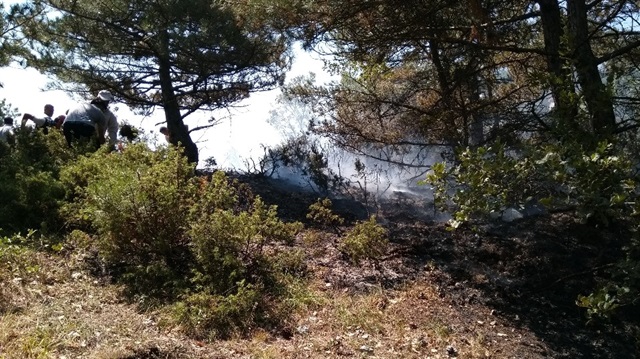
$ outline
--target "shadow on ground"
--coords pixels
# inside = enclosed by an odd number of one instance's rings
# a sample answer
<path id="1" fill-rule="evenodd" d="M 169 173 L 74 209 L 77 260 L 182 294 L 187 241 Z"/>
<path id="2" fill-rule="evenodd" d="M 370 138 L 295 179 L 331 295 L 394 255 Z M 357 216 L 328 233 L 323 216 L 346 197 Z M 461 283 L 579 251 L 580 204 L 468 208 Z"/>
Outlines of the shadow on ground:
<path id="1" fill-rule="evenodd" d="M 547 346 L 535 357 L 563 358 L 637 358 L 638 354 L 640 318 L 638 308 L 629 308 L 610 323 L 587 323 L 585 310 L 575 305 L 578 294 L 587 294 L 595 287 L 597 280 L 606 275 L 605 268 L 622 257 L 621 240 L 630 236 L 614 229 L 598 229 L 562 215 L 547 215 L 509 223 L 497 222 L 450 232 L 430 204 L 414 198 L 389 198 L 367 208 L 353 198 L 337 201 L 334 211 L 351 220 L 365 219 L 371 213 L 378 214 L 389 231 L 392 249 L 389 255 L 374 268 L 344 268 L 347 264 L 338 257 L 320 259 L 322 267 L 330 267 L 325 279 L 338 287 L 357 291 L 381 285 L 390 288 L 422 278 L 438 286 L 442 296 L 461 306 L 480 305 L 491 309 L 492 314 L 531 332 Z M 309 205 L 317 200 L 321 195 L 263 179 L 252 178 L 248 183 L 269 204 L 276 204 L 283 219 L 305 221 Z"/>

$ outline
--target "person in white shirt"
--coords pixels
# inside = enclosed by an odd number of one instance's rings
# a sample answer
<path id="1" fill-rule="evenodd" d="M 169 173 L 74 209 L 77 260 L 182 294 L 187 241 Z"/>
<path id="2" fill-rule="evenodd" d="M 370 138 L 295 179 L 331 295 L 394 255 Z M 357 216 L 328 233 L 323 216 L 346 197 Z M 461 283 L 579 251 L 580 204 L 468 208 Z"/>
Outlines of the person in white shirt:
<path id="1" fill-rule="evenodd" d="M 70 110 L 67 115 L 62 126 L 64 135 L 69 147 L 74 139 L 90 139 L 97 136 L 98 145 L 104 144 L 105 140 L 104 135 L 106 127 L 106 118 L 104 113 L 107 108 L 107 102 L 98 97 L 89 103 L 82 104 L 77 107 Z"/>
<path id="2" fill-rule="evenodd" d="M 104 113 L 106 120 L 106 133 L 108 137 L 109 141 L 109 147 L 114 149 L 116 144 L 117 140 L 119 125 L 116 116 L 107 108 Z M 107 106 L 113 101 L 113 96 L 109 91 L 105 90 L 101 90 L 98 94 L 97 98 L 105 102 Z"/>
<path id="3" fill-rule="evenodd" d="M 13 122 L 13 118 L 9 117 L 5 117 L 4 120 L 4 124 L 0 129 L 0 142 L 11 143 L 13 142 L 14 133 Z"/>
<path id="4" fill-rule="evenodd" d="M 22 118 L 22 126 L 24 127 L 27 123 L 27 121 L 31 121 L 35 124 L 36 128 L 43 128 L 46 132 L 49 127 L 55 127 L 55 122 L 52 117 L 54 113 L 54 106 L 50 104 L 46 104 L 44 107 L 44 117 L 37 117 L 28 113 L 25 113 Z"/>

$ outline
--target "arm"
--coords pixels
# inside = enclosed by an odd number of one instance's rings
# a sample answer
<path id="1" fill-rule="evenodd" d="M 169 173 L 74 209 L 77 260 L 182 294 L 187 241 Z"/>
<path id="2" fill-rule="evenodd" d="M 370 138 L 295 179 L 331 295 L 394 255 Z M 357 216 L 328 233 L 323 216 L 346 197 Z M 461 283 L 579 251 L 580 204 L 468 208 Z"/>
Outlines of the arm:
<path id="1" fill-rule="evenodd" d="M 118 131 L 118 122 L 116 116 L 110 111 L 108 111 L 105 115 L 107 119 L 107 131 L 109 138 L 109 145 L 114 146 L 117 141 Z"/>
<path id="2" fill-rule="evenodd" d="M 37 127 L 41 127 L 45 125 L 47 119 L 43 118 L 39 118 L 27 113 L 26 112 L 23 116 L 22 121 L 22 127 L 26 125 L 27 120 L 30 120 L 34 122 L 34 123 Z"/>

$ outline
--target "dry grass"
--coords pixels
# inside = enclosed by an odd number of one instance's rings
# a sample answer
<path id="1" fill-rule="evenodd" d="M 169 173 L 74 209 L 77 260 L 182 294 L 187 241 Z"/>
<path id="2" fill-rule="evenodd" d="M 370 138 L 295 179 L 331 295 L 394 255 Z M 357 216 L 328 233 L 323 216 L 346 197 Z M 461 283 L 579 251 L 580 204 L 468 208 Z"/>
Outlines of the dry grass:
<path id="1" fill-rule="evenodd" d="M 465 309 L 464 313 L 439 296 L 437 290 L 425 282 L 417 282 L 402 289 L 386 290 L 376 286 L 368 293 L 352 293 L 348 290 L 328 287 L 321 280 L 315 280 L 306 288 L 297 288 L 297 312 L 294 316 L 294 335 L 288 340 L 272 333 L 258 330 L 250 339 L 239 339 L 210 343 L 198 342 L 185 337 L 178 328 L 158 324 L 166 321 L 159 312 L 142 313 L 135 304 L 123 302 L 118 286 L 101 283 L 84 270 L 80 254 L 64 256 L 26 250 L 8 261 L 3 261 L 2 292 L 5 299 L 11 306 L 0 315 L 0 358 L 251 358 L 332 358 L 336 357 L 405 358 L 447 357 L 447 347 L 453 347 L 459 357 L 492 357 L 491 342 L 484 330 L 476 331 L 481 314 Z"/>
<path id="2" fill-rule="evenodd" d="M 425 258 L 414 274 L 402 271 L 402 258 L 390 256 L 384 264 L 386 272 L 404 276 L 393 285 L 382 285 L 381 270 L 369 265 L 351 266 L 336 251 L 334 237 L 328 233 L 316 231 L 311 236 L 300 236 L 297 246 L 306 254 L 310 281 L 292 281 L 289 286 L 290 296 L 284 307 L 292 313 L 282 329 L 272 331 L 256 328 L 251 337 L 209 342 L 198 341 L 186 336 L 171 318 L 170 310 L 144 311 L 137 305 L 124 300 L 120 288 L 90 274 L 87 270 L 90 266 L 82 245 L 57 253 L 25 250 L 0 254 L 0 359 L 21 358 L 97 358 L 101 359 L 184 358 L 218 359 L 223 358 L 312 358 L 480 358 L 545 358 L 551 356 L 564 357 L 561 348 L 551 346 L 548 339 L 512 313 L 500 312 L 488 304 L 491 292 L 480 292 L 476 287 L 495 280 L 493 272 L 473 272 L 466 282 L 452 279 L 451 271 L 468 263 L 466 258 L 447 270 L 442 262 Z M 452 245 L 450 239 L 426 231 L 417 233 L 439 245 Z M 548 319 L 538 316 L 528 319 L 529 324 Z M 425 246 L 431 251 L 443 250 L 435 245 Z M 579 355 L 584 347 L 574 346 L 572 350 Z"/>

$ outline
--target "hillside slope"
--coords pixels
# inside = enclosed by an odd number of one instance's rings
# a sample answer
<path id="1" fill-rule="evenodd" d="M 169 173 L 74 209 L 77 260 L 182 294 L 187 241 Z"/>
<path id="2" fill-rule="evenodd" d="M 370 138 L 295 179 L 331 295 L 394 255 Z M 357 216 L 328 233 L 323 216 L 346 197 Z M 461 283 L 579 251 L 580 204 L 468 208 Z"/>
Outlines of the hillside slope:
<path id="1" fill-rule="evenodd" d="M 61 251 L 31 251 L 3 257 L 0 295 L 6 300 L 0 307 L 0 358 L 360 358 L 637 358 L 639 349 L 638 314 L 631 307 L 609 324 L 587 322 L 584 310 L 575 305 L 577 295 L 587 293 L 603 273 L 602 269 L 621 255 L 615 230 L 596 230 L 562 215 L 547 216 L 511 223 L 491 223 L 472 229 L 448 231 L 444 224 L 430 221 L 419 215 L 427 211 L 419 201 L 379 204 L 377 211 L 389 233 L 390 249 L 381 261 L 353 265 L 337 248 L 338 232 L 319 228 L 306 220 L 305 213 L 319 195 L 267 180 L 238 176 L 268 203 L 278 205 L 280 217 L 306 222 L 306 230 L 293 245 L 304 254 L 309 287 L 300 291 L 298 311 L 277 329 L 255 329 L 251 336 L 211 341 L 195 340 L 184 335 L 179 326 L 170 325 L 161 309 L 142 306 L 125 298 L 120 287 L 112 283 L 108 272 L 101 268 L 92 247 L 69 242 Z M 336 212 L 350 219 L 342 230 L 365 218 L 373 210 L 354 200 L 337 201 Z"/>

